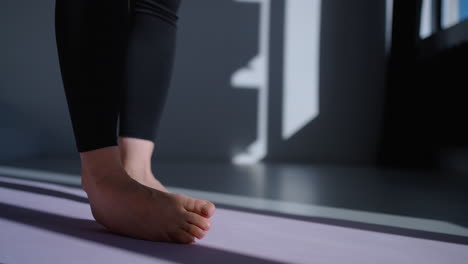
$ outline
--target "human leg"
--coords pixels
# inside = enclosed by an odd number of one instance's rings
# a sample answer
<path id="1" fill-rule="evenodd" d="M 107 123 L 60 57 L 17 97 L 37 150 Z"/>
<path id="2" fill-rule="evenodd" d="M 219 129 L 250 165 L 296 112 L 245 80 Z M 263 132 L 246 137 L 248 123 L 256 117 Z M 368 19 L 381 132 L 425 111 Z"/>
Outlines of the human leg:
<path id="1" fill-rule="evenodd" d="M 97 221 L 112 231 L 142 239 L 188 243 L 196 237 L 201 238 L 209 227 L 209 217 L 215 208 L 206 201 L 194 199 L 183 195 L 170 194 L 149 188 L 132 179 L 123 168 L 119 149 L 117 145 L 117 119 L 120 109 L 122 91 L 126 83 L 125 69 L 128 34 L 128 0 L 56 0 L 56 37 L 61 73 L 76 142 L 82 164 L 82 177 L 83 187 L 87 193 L 93 214 Z"/>
<path id="2" fill-rule="evenodd" d="M 178 11 L 180 4 L 180 0 L 134 0 L 131 6 L 132 13 L 129 43 L 127 71 L 128 85 L 123 91 L 120 115 L 119 143 L 123 165 L 128 173 L 136 180 L 150 187 L 163 191 L 168 191 L 154 176 L 151 166 L 151 162 L 156 140 L 158 128 L 170 85 L 176 46 L 176 40 L 178 16 Z"/>

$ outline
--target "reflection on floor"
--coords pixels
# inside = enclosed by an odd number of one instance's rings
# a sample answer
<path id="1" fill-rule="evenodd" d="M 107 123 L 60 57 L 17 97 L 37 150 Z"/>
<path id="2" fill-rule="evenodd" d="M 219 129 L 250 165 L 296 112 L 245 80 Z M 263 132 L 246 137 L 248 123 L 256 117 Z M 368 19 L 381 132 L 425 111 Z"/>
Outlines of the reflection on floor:
<path id="1" fill-rule="evenodd" d="M 423 219 L 424 208 L 414 215 L 402 214 L 390 214 L 384 211 L 348 207 L 344 208 L 322 202 L 329 201 L 322 187 L 332 192 L 337 204 L 344 194 L 363 192 L 347 205 L 352 205 L 364 197 L 374 197 L 373 201 L 367 201 L 367 206 L 381 203 L 387 198 L 387 203 L 403 201 L 398 196 L 408 197 L 410 190 L 419 190 L 416 194 L 421 194 L 424 189 L 433 195 L 436 187 L 429 188 L 426 181 L 416 187 L 416 179 L 406 179 L 407 190 L 402 189 L 403 184 L 397 188 L 401 176 L 395 175 L 395 179 L 384 179 L 384 174 L 379 175 L 381 185 L 387 184 L 386 192 L 379 194 L 373 188 L 386 189 L 378 184 L 378 179 L 372 179 L 371 173 L 390 173 L 361 168 L 362 176 L 356 176 L 358 169 L 348 169 L 348 175 L 338 169 L 318 169 L 289 166 L 271 168 L 267 166 L 230 169 L 230 166 L 196 164 L 182 166 L 167 164 L 165 169 L 160 164 L 158 172 L 162 174 L 172 172 L 172 182 L 168 177 L 162 181 L 173 186 L 170 190 L 212 200 L 218 204 L 218 210 L 213 220 L 213 228 L 207 237 L 193 245 L 176 245 L 143 241 L 114 235 L 107 232 L 93 220 L 89 210 L 85 193 L 78 188 L 79 182 L 76 172 L 60 170 L 51 171 L 0 166 L 0 263 L 75 263 L 109 261 L 113 263 L 236 263 L 468 263 L 468 232 L 466 225 L 441 219 L 436 215 Z M 452 200 L 446 196 L 445 200 L 458 202 L 457 206 L 463 207 L 464 198 L 453 193 L 460 185 L 441 185 L 438 189 L 460 199 Z M 445 209 L 450 218 L 465 224 L 466 212 L 452 212 L 450 207 Z M 364 183 L 363 176 L 367 181 L 367 186 L 354 191 L 346 190 L 346 186 L 354 188 Z M 204 188 L 190 188 L 189 183 L 199 184 L 201 178 Z M 246 183 L 245 189 L 232 187 L 242 182 Z M 333 179 L 335 190 L 326 187 Z M 391 191 L 395 191 L 391 197 L 384 195 Z M 432 206 L 441 206 L 440 201 Z"/>
<path id="2" fill-rule="evenodd" d="M 325 208 L 332 214 L 329 209 L 337 208 L 395 216 L 434 220 L 468 228 L 468 194 L 468 175 L 459 175 L 443 173 L 431 173 L 414 171 L 386 170 L 371 168 L 320 167 L 316 166 L 273 164 L 246 166 L 236 166 L 231 164 L 213 163 L 180 163 L 159 162 L 154 164 L 156 176 L 166 185 L 179 188 L 249 198 L 257 198 L 288 203 L 297 203 Z M 78 160 L 52 159 L 33 160 L 32 159 L 1 164 L 9 167 L 0 167 L 0 175 L 2 171 L 15 175 L 24 176 L 29 174 L 23 169 L 33 169 L 31 177 L 38 175 L 39 171 L 47 171 L 40 176 L 45 179 L 50 178 L 52 182 L 61 181 L 79 183 L 80 164 Z M 4 170 L 12 167 L 21 168 L 21 172 Z M 446 231 L 434 229 L 434 231 L 450 232 L 450 228 Z M 51 172 L 58 173 L 55 178 Z"/>

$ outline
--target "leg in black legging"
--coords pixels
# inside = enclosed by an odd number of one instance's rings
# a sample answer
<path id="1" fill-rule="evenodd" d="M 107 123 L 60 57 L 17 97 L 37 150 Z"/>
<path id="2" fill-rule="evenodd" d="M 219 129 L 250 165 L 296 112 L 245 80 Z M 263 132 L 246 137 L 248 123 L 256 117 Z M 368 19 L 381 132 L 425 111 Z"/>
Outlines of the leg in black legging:
<path id="1" fill-rule="evenodd" d="M 159 114 L 152 114 L 152 119 L 140 119 L 139 113 L 144 114 L 148 111 L 153 111 L 149 107 L 137 108 L 131 105 L 138 103 L 139 94 L 147 92 L 148 96 L 153 95 L 155 101 L 164 100 L 157 92 L 147 90 L 140 82 L 131 81 L 132 87 L 127 86 L 127 70 L 130 70 L 129 78 L 146 78 L 132 73 L 141 58 L 143 66 L 153 67 L 151 62 L 144 62 L 142 58 L 128 53 L 134 59 L 132 64 L 127 64 L 127 48 L 129 37 L 134 46 L 141 48 L 142 52 L 155 60 L 165 45 L 153 47 L 144 45 L 148 38 L 135 38 L 129 34 L 129 10 L 126 0 L 56 0 L 56 38 L 61 72 L 76 141 L 82 164 L 82 182 L 89 199 L 92 212 L 96 220 L 113 232 L 142 239 L 188 243 L 197 238 L 202 238 L 209 227 L 209 218 L 213 215 L 215 208 L 213 204 L 206 201 L 169 193 L 150 188 L 132 179 L 124 169 L 117 140 L 117 122 L 122 102 L 125 102 L 122 110 L 131 109 L 126 115 L 130 121 L 124 121 L 124 126 L 132 132 L 131 136 L 142 137 L 151 133 L 141 126 L 135 126 L 139 129 L 131 129 L 133 123 L 139 124 L 144 121 L 156 122 Z M 172 43 L 163 26 L 158 26 L 154 23 L 144 23 L 139 30 L 160 39 L 160 43 Z M 163 84 L 154 83 L 153 87 L 167 89 L 167 70 L 162 59 L 159 70 L 163 71 L 161 79 L 149 79 Z M 130 100 L 123 100 L 122 95 Z M 145 100 L 145 105 L 152 102 Z M 172 60 L 166 59 L 166 64 Z"/>
<path id="2" fill-rule="evenodd" d="M 83 152 L 117 145 L 117 123 L 120 107 L 120 96 L 126 85 L 125 64 L 128 39 L 129 16 L 127 0 L 56 0 L 56 38 L 61 72 L 77 147 L 79 152 Z"/>
<path id="3" fill-rule="evenodd" d="M 117 145 L 116 133 L 117 121 L 120 111 L 120 136 L 139 138 L 154 141 L 170 84 L 176 41 L 177 10 L 179 6 L 179 0 L 133 0 L 129 2 L 125 0 L 111 0 L 89 1 L 71 0 L 65 4 L 59 0 L 56 4 L 56 30 L 57 44 L 62 75 L 78 151 L 82 152 L 109 146 Z"/>
<path id="4" fill-rule="evenodd" d="M 179 0 L 136 0 L 131 2 L 132 20 L 131 24 L 127 66 L 128 86 L 123 92 L 120 115 L 119 145 L 123 164 L 125 169 L 132 178 L 145 185 L 163 191 L 169 191 L 153 176 L 152 165 L 152 155 L 154 150 L 158 127 L 165 103 L 171 79 L 173 63 L 175 53 Z"/>
<path id="5" fill-rule="evenodd" d="M 170 83 L 176 46 L 177 12 L 179 5 L 179 0 L 135 0 L 131 8 L 132 12 L 132 24 L 130 32 L 129 48 L 127 69 L 128 75 L 128 89 L 125 89 L 120 112 L 120 136 L 137 138 L 155 141 L 157 130 L 165 103 L 168 90 Z"/>

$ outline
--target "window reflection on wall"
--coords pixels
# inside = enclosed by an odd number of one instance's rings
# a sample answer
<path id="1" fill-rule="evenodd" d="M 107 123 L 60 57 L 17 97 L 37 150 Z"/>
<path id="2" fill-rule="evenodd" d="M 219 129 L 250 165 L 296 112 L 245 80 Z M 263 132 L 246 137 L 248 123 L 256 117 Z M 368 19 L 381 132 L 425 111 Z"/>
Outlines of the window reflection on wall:
<path id="1" fill-rule="evenodd" d="M 468 0 L 443 0 L 442 3 L 442 26 L 443 28 L 447 28 L 455 25 L 459 23 L 468 18 Z"/>
<path id="2" fill-rule="evenodd" d="M 423 39 L 428 37 L 440 29 L 445 29 L 453 26 L 463 21 L 468 18 L 468 0 L 422 0 L 421 13 L 421 18 L 420 37 Z M 440 19 L 440 21 L 436 21 Z"/>
<path id="3" fill-rule="evenodd" d="M 459 13 L 460 21 L 467 19 L 468 19 L 468 0 L 459 0 Z"/>

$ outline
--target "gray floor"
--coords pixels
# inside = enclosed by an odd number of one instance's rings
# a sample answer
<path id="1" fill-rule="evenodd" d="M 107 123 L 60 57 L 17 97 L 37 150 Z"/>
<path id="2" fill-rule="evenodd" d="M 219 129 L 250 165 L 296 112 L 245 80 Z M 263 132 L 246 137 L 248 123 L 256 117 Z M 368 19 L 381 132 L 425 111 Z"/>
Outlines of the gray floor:
<path id="1" fill-rule="evenodd" d="M 388 214 L 445 221 L 468 228 L 468 175 L 383 169 L 360 167 L 330 167 L 306 165 L 280 164 L 273 164 L 246 166 L 238 166 L 225 163 L 174 162 L 154 163 L 156 176 L 166 185 L 182 188 L 250 197 L 309 204 Z M 63 173 L 78 177 L 80 170 L 78 160 L 42 159 L 44 160 L 28 160 L 5 163 L 1 165 Z"/>
<path id="2" fill-rule="evenodd" d="M 272 164 L 240 167 L 229 164 L 211 163 L 158 163 L 155 170 L 159 178 L 174 191 L 214 201 L 219 207 L 217 221 L 219 228 L 195 246 L 183 248 L 191 258 L 169 253 L 179 249 L 164 245 L 154 245 L 105 233 L 91 218 L 84 193 L 79 189 L 79 163 L 75 160 L 21 160 L 0 165 L 0 230 L 7 230 L 0 240 L 0 263 L 33 263 L 35 253 L 18 255 L 14 249 L 22 245 L 40 249 L 44 252 L 51 251 L 50 247 L 62 247 L 64 254 L 44 259 L 57 263 L 58 259 L 79 254 L 69 249 L 80 246 L 85 257 L 78 262 L 97 260 L 88 254 L 97 250 L 121 256 L 116 263 L 157 260 L 161 262 L 195 263 L 215 258 L 219 262 L 270 263 L 468 263 L 468 223 L 467 176 L 410 171 L 384 170 L 372 168 L 341 168 Z M 29 239 L 29 234 L 33 234 L 50 244 L 39 245 L 37 240 Z M 134 243 L 142 247 L 136 248 Z"/>

